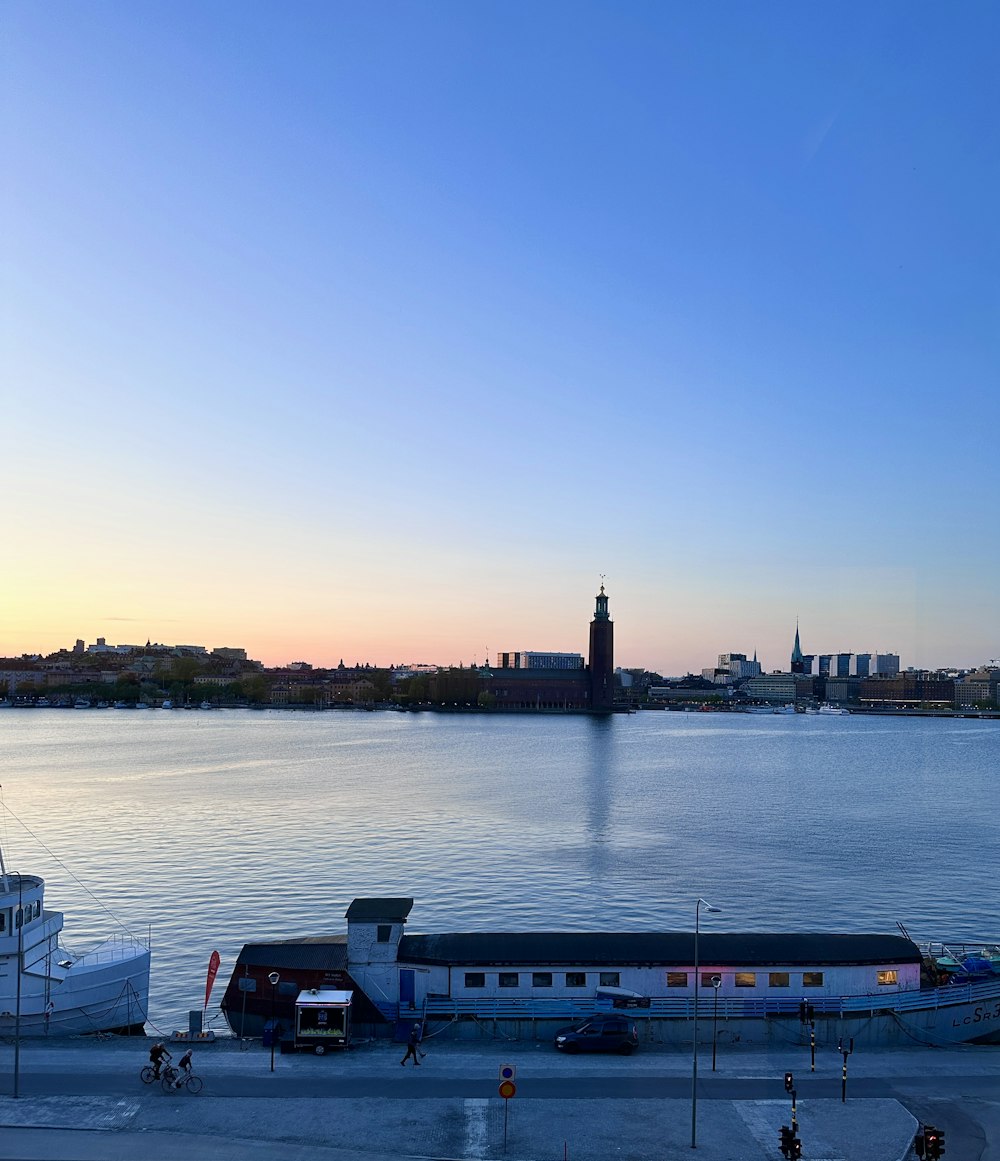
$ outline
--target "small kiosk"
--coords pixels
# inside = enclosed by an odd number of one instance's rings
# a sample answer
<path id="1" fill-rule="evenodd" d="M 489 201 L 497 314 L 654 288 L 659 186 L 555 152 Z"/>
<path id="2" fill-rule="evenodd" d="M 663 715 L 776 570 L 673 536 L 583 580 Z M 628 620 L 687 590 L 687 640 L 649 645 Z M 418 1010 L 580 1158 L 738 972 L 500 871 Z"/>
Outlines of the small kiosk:
<path id="1" fill-rule="evenodd" d="M 300 991 L 295 1003 L 294 1049 L 300 1051 L 312 1051 L 318 1056 L 333 1048 L 346 1048 L 350 1044 L 352 991 L 342 990 L 311 989 Z"/>

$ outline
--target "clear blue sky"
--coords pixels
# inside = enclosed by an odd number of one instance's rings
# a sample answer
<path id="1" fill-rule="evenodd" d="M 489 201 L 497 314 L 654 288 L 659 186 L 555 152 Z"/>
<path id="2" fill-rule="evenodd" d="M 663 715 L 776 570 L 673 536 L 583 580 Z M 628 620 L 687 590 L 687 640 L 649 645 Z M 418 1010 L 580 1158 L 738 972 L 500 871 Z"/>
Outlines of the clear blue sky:
<path id="1" fill-rule="evenodd" d="M 619 661 L 675 673 L 711 664 L 719 651 L 757 649 L 766 668 L 786 667 L 797 614 L 806 651 L 893 649 L 910 665 L 972 664 L 1000 654 L 996 586 L 1000 565 L 1000 214 L 1000 10 L 994 4 L 338 3 L 13 3 L 5 7 L 3 46 L 4 397 L 0 438 L 5 486 L 0 652 L 55 648 L 78 637 L 239 644 L 267 660 L 469 661 L 506 648 L 583 650 L 600 573 L 607 574 Z"/>

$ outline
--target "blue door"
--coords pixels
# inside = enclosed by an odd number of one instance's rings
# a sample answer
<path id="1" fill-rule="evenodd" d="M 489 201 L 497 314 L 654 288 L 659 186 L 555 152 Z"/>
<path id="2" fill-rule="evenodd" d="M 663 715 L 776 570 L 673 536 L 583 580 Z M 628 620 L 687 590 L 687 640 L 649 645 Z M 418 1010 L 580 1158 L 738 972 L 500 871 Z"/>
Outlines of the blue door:
<path id="1" fill-rule="evenodd" d="M 400 969 L 399 976 L 399 998 L 400 1008 L 407 1007 L 411 1009 L 415 1007 L 415 973 L 413 969 Z"/>

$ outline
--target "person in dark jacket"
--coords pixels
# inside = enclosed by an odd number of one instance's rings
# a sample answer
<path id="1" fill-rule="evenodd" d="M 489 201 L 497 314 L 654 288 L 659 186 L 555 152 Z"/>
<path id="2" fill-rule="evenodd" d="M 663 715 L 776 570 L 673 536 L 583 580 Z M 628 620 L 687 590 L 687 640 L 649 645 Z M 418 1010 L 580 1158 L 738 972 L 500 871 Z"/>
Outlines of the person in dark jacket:
<path id="1" fill-rule="evenodd" d="M 407 1040 L 407 1046 L 406 1053 L 400 1064 L 404 1066 L 406 1062 L 412 1055 L 413 1061 L 415 1066 L 419 1067 L 420 1063 L 418 1057 L 418 1048 L 421 1037 L 421 1027 L 419 1023 L 415 1023 L 412 1027 Z"/>

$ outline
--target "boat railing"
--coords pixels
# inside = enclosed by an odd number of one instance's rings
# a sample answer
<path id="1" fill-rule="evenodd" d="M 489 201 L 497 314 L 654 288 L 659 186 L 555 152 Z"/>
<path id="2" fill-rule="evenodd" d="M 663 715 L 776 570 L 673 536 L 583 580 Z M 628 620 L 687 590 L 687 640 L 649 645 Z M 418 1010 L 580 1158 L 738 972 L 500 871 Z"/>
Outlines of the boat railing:
<path id="1" fill-rule="evenodd" d="M 126 933 L 119 933 L 109 937 L 96 947 L 75 958 L 77 963 L 95 964 L 112 962 L 133 956 L 149 950 L 147 945 L 141 940 Z"/>
<path id="2" fill-rule="evenodd" d="M 426 1016 L 431 1019 L 474 1018 L 484 1020 L 560 1020 L 570 1024 L 593 1013 L 615 1011 L 634 1019 L 693 1019 L 694 1011 L 693 998 L 651 997 L 647 1005 L 617 1009 L 608 999 L 461 998 L 429 997 L 425 1003 Z M 818 1016 L 844 1016 L 862 1012 L 903 1011 L 950 1006 L 959 1003 L 1000 999 L 1000 976 L 983 981 L 956 982 L 934 988 L 886 992 L 853 996 L 809 997 L 809 1002 Z M 699 1018 L 724 1020 L 744 1018 L 799 1018 L 801 998 L 717 998 L 710 994 L 699 999 Z"/>

